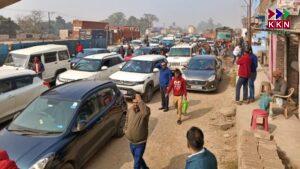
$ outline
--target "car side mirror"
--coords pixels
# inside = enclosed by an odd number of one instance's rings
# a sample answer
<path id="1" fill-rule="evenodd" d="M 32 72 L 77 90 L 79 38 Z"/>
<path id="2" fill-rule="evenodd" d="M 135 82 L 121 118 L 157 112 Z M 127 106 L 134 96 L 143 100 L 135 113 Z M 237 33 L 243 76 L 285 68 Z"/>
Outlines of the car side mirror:
<path id="1" fill-rule="evenodd" d="M 86 128 L 87 122 L 84 120 L 82 120 L 78 122 L 77 125 L 73 130 L 73 132 L 78 132 L 82 131 Z"/>
<path id="2" fill-rule="evenodd" d="M 109 68 L 107 66 L 103 66 L 102 65 L 101 70 L 107 70 Z"/>
<path id="3" fill-rule="evenodd" d="M 153 71 L 155 73 L 159 72 L 159 69 L 158 68 L 154 68 Z"/>

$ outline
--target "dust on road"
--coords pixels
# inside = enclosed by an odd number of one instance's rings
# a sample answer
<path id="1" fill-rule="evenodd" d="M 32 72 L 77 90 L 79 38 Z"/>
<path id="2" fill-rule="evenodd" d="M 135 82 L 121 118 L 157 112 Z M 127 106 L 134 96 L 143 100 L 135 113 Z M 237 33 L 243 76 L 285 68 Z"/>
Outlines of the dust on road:
<path id="1" fill-rule="evenodd" d="M 149 129 L 150 131 L 144 158 L 148 166 L 152 169 L 183 169 L 185 165 L 185 160 L 189 154 L 186 141 L 186 131 L 192 126 L 200 127 L 203 131 L 205 136 L 205 146 L 215 154 L 218 160 L 219 169 L 227 169 L 236 168 L 237 159 L 236 152 L 236 132 L 235 128 L 225 131 L 223 131 L 210 124 L 216 119 L 220 118 L 219 110 L 223 107 L 231 106 L 233 103 L 233 89 L 229 84 L 228 72 L 226 72 L 217 92 L 213 93 L 188 92 L 188 97 L 190 104 L 189 110 L 191 115 L 183 118 L 183 122 L 180 126 L 176 124 L 177 117 L 174 108 L 168 112 L 164 112 L 157 110 L 160 106 L 160 94 L 157 92 L 151 103 L 148 104 L 151 109 L 151 115 Z M 129 143 L 124 137 L 120 139 L 114 139 L 105 146 L 86 164 L 85 168 L 90 169 L 133 169 L 133 159 L 129 149 Z"/>

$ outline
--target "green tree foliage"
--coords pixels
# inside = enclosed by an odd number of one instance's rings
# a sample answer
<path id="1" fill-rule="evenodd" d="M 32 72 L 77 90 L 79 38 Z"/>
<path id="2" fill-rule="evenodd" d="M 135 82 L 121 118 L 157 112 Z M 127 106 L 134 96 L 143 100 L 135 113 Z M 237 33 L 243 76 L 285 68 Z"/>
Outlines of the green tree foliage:
<path id="1" fill-rule="evenodd" d="M 0 34 L 8 34 L 10 37 L 14 37 L 19 29 L 19 26 L 12 20 L 10 19 L 12 18 L 6 18 L 2 16 L 0 16 Z"/>

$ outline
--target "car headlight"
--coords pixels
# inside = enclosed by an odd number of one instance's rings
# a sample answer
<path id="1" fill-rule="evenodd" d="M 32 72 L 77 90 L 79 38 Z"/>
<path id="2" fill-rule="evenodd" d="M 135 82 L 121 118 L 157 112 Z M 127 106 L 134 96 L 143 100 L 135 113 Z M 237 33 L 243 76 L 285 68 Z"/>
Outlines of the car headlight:
<path id="1" fill-rule="evenodd" d="M 212 75 L 208 80 L 209 82 L 213 82 L 214 81 L 216 76 L 214 75 Z"/>
<path id="2" fill-rule="evenodd" d="M 49 154 L 47 155 L 43 158 L 39 160 L 33 165 L 28 169 L 45 169 L 46 165 L 51 161 L 54 159 L 54 154 L 52 153 L 53 154 Z"/>

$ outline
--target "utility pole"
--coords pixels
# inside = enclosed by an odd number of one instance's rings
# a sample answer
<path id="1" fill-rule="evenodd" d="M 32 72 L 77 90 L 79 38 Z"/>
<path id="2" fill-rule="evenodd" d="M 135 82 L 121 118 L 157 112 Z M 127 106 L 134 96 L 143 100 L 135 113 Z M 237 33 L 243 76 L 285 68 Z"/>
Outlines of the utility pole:
<path id="1" fill-rule="evenodd" d="M 252 9 L 252 0 L 249 0 L 248 4 L 246 5 L 248 5 L 248 9 L 247 13 L 248 17 L 248 28 L 247 35 L 249 44 L 251 47 L 252 41 L 252 36 L 251 23 Z"/>

